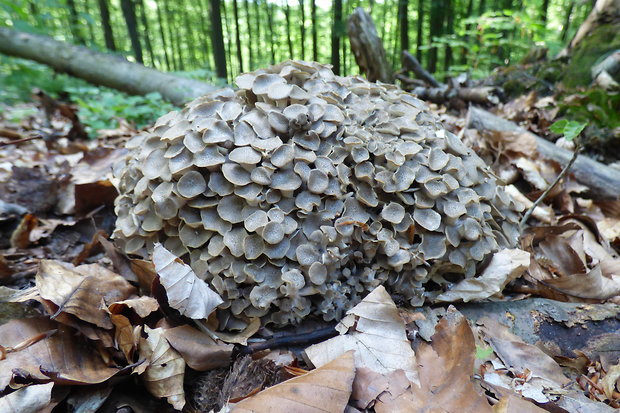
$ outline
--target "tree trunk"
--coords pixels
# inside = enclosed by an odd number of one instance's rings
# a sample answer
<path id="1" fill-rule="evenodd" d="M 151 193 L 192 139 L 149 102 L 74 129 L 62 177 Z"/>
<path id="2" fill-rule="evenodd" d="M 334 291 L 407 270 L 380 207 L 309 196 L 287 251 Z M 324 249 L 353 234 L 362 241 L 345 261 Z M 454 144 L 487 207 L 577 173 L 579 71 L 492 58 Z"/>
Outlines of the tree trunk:
<path id="1" fill-rule="evenodd" d="M 398 0 L 398 18 L 400 33 L 400 50 L 409 50 L 410 45 L 409 42 L 409 37 L 408 14 L 408 0 Z"/>
<path id="2" fill-rule="evenodd" d="M 200 35 L 197 37 L 202 51 L 202 55 L 200 60 L 202 66 L 211 68 L 211 57 L 209 44 L 210 34 L 210 27 L 206 24 L 207 20 L 207 11 L 208 6 L 205 7 L 203 0 L 199 0 L 196 2 L 198 9 L 199 13 L 200 29 Z"/>
<path id="3" fill-rule="evenodd" d="M 439 1 L 435 0 L 431 1 L 430 22 L 430 43 L 434 42 L 434 39 L 442 35 L 443 30 L 444 9 L 445 1 L 443 0 Z M 429 56 L 428 69 L 432 74 L 437 70 L 438 50 L 436 46 L 430 47 Z"/>
<path id="4" fill-rule="evenodd" d="M 177 51 L 179 47 L 177 41 L 179 39 L 172 35 L 173 18 L 168 0 L 163 0 L 164 9 L 165 15 L 165 25 L 167 29 L 167 33 L 169 41 L 170 49 L 170 55 L 173 65 L 175 71 L 180 69 L 181 63 L 177 56 L 179 56 Z"/>
<path id="5" fill-rule="evenodd" d="M 152 92 L 158 92 L 166 99 L 175 104 L 180 105 L 194 98 L 211 92 L 218 89 L 211 85 L 191 79 L 183 78 L 168 74 L 130 62 L 119 56 L 96 52 L 89 49 L 57 41 L 48 37 L 19 32 L 8 28 L 0 28 L 0 52 L 8 55 L 36 61 L 49 66 L 58 72 L 81 78 L 94 84 L 114 88 L 132 94 L 143 95 Z"/>
<path id="6" fill-rule="evenodd" d="M 139 0 L 140 12 L 140 17 L 143 28 L 143 38 L 146 45 L 147 51 L 149 55 L 149 58 L 153 67 L 156 67 L 155 57 L 150 37 L 150 30 L 146 13 L 145 7 L 144 0 Z"/>
<path id="7" fill-rule="evenodd" d="M 271 6 L 268 1 L 265 1 L 265 9 L 267 14 L 267 18 L 269 38 L 267 39 L 267 43 L 269 44 L 271 56 L 271 65 L 275 64 L 275 49 L 274 28 L 272 4 Z"/>
<path id="8" fill-rule="evenodd" d="M 211 36 L 212 44 L 217 76 L 224 79 L 227 79 L 226 55 L 222 29 L 222 23 L 220 11 L 220 0 L 210 0 L 209 5 L 210 3 Z"/>
<path id="9" fill-rule="evenodd" d="M 448 35 L 453 34 L 454 30 L 454 11 L 453 7 L 456 5 L 450 0 L 445 0 L 446 6 L 446 23 L 444 31 L 444 34 Z M 452 63 L 452 48 L 446 44 L 445 47 L 444 68 L 444 72 L 447 73 Z"/>
<path id="10" fill-rule="evenodd" d="M 183 26 L 185 33 L 184 39 L 189 53 L 188 58 L 190 62 L 190 67 L 194 68 L 198 66 L 198 62 L 196 54 L 197 50 L 195 41 L 194 36 L 194 31 L 193 26 L 189 18 L 189 13 L 184 5 L 182 9 Z"/>
<path id="11" fill-rule="evenodd" d="M 478 16 L 481 16 L 486 10 L 486 4 L 485 0 L 480 0 L 478 10 Z"/>
<path id="12" fill-rule="evenodd" d="M 161 39 L 167 71 L 173 70 L 171 65 L 170 60 L 168 53 L 168 47 L 165 36 L 164 32 L 164 28 L 160 4 L 156 2 L 156 7 L 160 38 Z"/>
<path id="13" fill-rule="evenodd" d="M 291 35 L 290 13 L 290 7 L 288 1 L 287 1 L 284 9 L 286 25 L 286 30 L 287 42 L 289 54 L 289 59 L 293 59 L 293 45 Z"/>
<path id="14" fill-rule="evenodd" d="M 256 32 L 256 41 L 257 49 L 256 47 L 257 61 L 257 65 L 262 65 L 262 55 L 263 47 L 261 39 L 261 27 L 262 23 L 260 19 L 260 9 L 258 5 L 258 0 L 253 0 L 254 10 L 255 24 L 252 30 Z"/>
<path id="15" fill-rule="evenodd" d="M 121 7 L 123 15 L 125 20 L 131 43 L 133 52 L 137 62 L 143 63 L 142 49 L 138 33 L 137 25 L 137 21 L 135 11 L 135 3 L 131 0 L 121 0 Z"/>
<path id="16" fill-rule="evenodd" d="M 79 16 L 75 4 L 74 0 L 66 0 L 69 13 L 69 19 L 70 29 L 73 39 L 78 44 L 85 45 L 85 39 L 83 34 L 81 28 L 79 21 Z"/>
<path id="17" fill-rule="evenodd" d="M 301 21 L 300 22 L 301 47 L 301 59 L 305 61 L 305 13 L 304 0 L 299 0 L 300 14 Z"/>
<path id="18" fill-rule="evenodd" d="M 106 48 L 111 51 L 116 51 L 116 46 L 114 40 L 113 32 L 112 27 L 110 21 L 110 14 L 109 9 L 108 0 L 98 0 L 98 4 L 100 13 L 101 24 L 103 29 Z"/>
<path id="19" fill-rule="evenodd" d="M 419 61 L 422 62 L 422 48 L 423 44 L 424 14 L 424 0 L 418 0 L 418 19 L 417 23 L 416 56 Z"/>
<path id="20" fill-rule="evenodd" d="M 348 19 L 348 32 L 351 48 L 361 73 L 365 74 L 369 81 L 381 81 L 387 83 L 393 83 L 394 77 L 392 69 L 387 60 L 386 53 L 373 21 L 372 19 L 362 8 L 357 7 Z"/>
<path id="21" fill-rule="evenodd" d="M 471 18 L 473 13 L 473 0 L 468 0 L 466 11 L 463 21 L 464 20 Z M 460 62 L 461 65 L 465 65 L 467 63 L 468 49 L 464 46 L 461 51 Z M 469 31 L 470 32 L 473 24 L 469 23 L 465 25 L 465 43 L 469 44 L 470 35 Z"/>
<path id="22" fill-rule="evenodd" d="M 543 0 L 541 8 L 541 13 L 540 18 L 544 26 L 546 27 L 548 16 L 549 0 Z"/>
<path id="23" fill-rule="evenodd" d="M 571 18 L 574 8 L 575 4 L 575 0 L 571 0 L 568 6 L 565 17 L 563 27 L 562 26 L 561 38 L 562 42 L 566 42 L 571 20 Z"/>
<path id="24" fill-rule="evenodd" d="M 340 33 L 342 22 L 342 0 L 335 0 L 333 6 L 333 21 L 331 35 L 331 63 L 333 67 L 333 72 L 337 75 L 341 75 L 340 68 Z"/>
<path id="25" fill-rule="evenodd" d="M 240 21 L 239 16 L 238 0 L 233 0 L 233 10 L 235 23 L 236 46 L 238 65 L 239 63 L 239 70 L 241 73 L 244 72 L 241 44 L 240 28 L 239 21 Z"/>
<path id="26" fill-rule="evenodd" d="M 316 11 L 317 11 L 316 0 L 311 0 L 311 20 L 312 28 L 313 60 L 318 62 L 318 31 Z"/>
<path id="27" fill-rule="evenodd" d="M 227 65 L 228 70 L 231 70 L 231 77 L 233 72 L 232 56 L 232 44 L 230 35 L 232 31 L 229 26 L 228 13 L 226 7 L 226 1 L 222 1 L 224 2 L 220 2 L 222 14 L 222 19 L 224 24 L 223 29 L 226 34 L 226 45 L 225 54 Z M 228 80 L 228 73 L 224 79 Z"/>
<path id="28" fill-rule="evenodd" d="M 253 52 L 252 31 L 252 26 L 250 16 L 249 0 L 244 0 L 244 6 L 246 17 L 247 30 L 248 40 L 249 62 L 249 70 L 253 70 L 255 64 Z"/>

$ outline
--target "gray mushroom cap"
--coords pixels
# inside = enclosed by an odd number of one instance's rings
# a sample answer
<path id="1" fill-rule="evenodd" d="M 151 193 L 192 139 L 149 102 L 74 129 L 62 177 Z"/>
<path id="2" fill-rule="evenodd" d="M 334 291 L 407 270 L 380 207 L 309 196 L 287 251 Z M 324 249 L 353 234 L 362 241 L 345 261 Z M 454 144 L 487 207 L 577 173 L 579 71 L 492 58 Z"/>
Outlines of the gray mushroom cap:
<path id="1" fill-rule="evenodd" d="M 338 318 L 380 283 L 417 305 L 439 293 L 424 288 L 431 279 L 436 290 L 451 287 L 442 275 L 449 267 L 450 279 L 476 276 L 476 266 L 500 248 L 515 245 L 521 206 L 511 199 L 478 156 L 442 126 L 422 101 L 392 85 L 370 83 L 360 77 L 338 77 L 326 66 L 310 62 L 290 61 L 237 77 L 238 90 L 224 89 L 190 102 L 184 109 L 162 116 L 151 130 L 138 134 L 127 142 L 128 153 L 123 165 L 114 168 L 119 184 L 115 210 L 118 218 L 114 238 L 127 253 L 146 255 L 158 241 L 194 268 L 224 300 L 218 311 L 223 328 L 241 327 L 246 319 L 260 316 L 264 323 L 298 322 L 312 313 L 328 320 Z"/>

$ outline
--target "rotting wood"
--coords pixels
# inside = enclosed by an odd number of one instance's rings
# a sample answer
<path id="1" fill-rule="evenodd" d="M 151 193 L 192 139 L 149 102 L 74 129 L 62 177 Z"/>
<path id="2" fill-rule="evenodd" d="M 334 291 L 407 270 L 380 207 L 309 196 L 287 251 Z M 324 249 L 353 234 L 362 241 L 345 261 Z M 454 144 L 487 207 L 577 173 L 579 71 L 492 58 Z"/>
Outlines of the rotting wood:
<path id="1" fill-rule="evenodd" d="M 526 130 L 511 122 L 482 109 L 473 106 L 469 108 L 466 120 L 466 127 L 481 130 L 490 130 L 521 133 L 532 136 L 536 139 L 539 153 L 544 157 L 555 161 L 564 166 L 571 160 L 573 153 L 554 144 Z M 591 195 L 598 199 L 620 199 L 620 171 L 603 164 L 583 155 L 579 155 L 572 167 L 572 172 L 578 181 L 591 189 Z"/>

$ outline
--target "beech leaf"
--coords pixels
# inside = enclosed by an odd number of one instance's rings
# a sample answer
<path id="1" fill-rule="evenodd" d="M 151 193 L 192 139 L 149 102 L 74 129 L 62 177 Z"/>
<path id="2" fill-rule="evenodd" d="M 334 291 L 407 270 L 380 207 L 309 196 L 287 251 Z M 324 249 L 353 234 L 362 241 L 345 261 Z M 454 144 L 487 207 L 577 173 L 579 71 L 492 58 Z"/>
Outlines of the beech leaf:
<path id="1" fill-rule="evenodd" d="M 1 398 L 0 399 L 0 411 L 4 413 L 39 413 L 51 404 L 51 394 L 54 382 L 44 384 L 27 386 L 20 389 Z"/>
<path id="2" fill-rule="evenodd" d="M 165 289 L 170 306 L 178 311 L 183 315 L 193 319 L 206 319 L 215 309 L 223 301 L 217 293 L 210 289 L 207 283 L 197 277 L 191 268 L 160 244 L 155 244 L 153 255 L 153 262 L 161 283 Z"/>
<path id="3" fill-rule="evenodd" d="M 248 412 L 259 413 L 263 412 L 267 413 L 314 412 L 320 413 L 331 412 L 344 412 L 352 390 L 352 385 L 355 375 L 355 366 L 353 352 L 348 351 L 332 361 L 304 375 L 282 382 L 236 404 L 232 407 L 231 412 L 242 413 Z"/>

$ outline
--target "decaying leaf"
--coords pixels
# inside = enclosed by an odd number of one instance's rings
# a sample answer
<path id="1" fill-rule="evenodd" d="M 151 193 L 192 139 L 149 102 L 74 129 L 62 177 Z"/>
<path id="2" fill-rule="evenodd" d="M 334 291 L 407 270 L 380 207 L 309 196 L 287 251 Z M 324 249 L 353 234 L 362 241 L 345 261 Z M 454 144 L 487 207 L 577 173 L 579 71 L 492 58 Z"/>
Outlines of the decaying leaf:
<path id="1" fill-rule="evenodd" d="M 191 268 L 180 260 L 160 244 L 156 244 L 153 253 L 153 262 L 161 283 L 166 290 L 169 304 L 172 308 L 177 309 L 181 314 L 193 319 L 206 319 L 217 306 L 223 302 L 220 296 L 208 287 L 207 283 L 197 277 Z"/>
<path id="2" fill-rule="evenodd" d="M 114 314 L 120 314 L 124 308 L 131 308 L 138 316 L 142 318 L 146 318 L 150 314 L 155 311 L 159 310 L 159 305 L 156 299 L 152 297 L 148 296 L 143 296 L 139 297 L 136 297 L 125 300 L 112 303 L 108 307 L 109 311 Z"/>
<path id="3" fill-rule="evenodd" d="M 215 332 L 215 335 L 221 340 L 227 343 L 236 344 L 247 345 L 247 340 L 255 334 L 261 327 L 261 323 L 260 318 L 256 317 L 249 320 L 248 325 L 241 331 L 237 333 L 231 332 Z"/>
<path id="4" fill-rule="evenodd" d="M 8 353 L 5 360 L 0 361 L 0 390 L 5 388 L 18 370 L 20 376 L 27 375 L 31 380 L 40 381 L 46 381 L 50 379 L 59 384 L 89 384 L 100 383 L 115 375 L 120 370 L 106 366 L 97 352 L 83 340 L 79 338 L 71 328 L 53 321 L 46 318 L 30 318 L 14 320 L 0 327 L 0 344 L 4 347 L 13 347 L 31 338 L 56 329 L 56 333 L 27 347 L 20 351 Z"/>
<path id="5" fill-rule="evenodd" d="M 20 389 L 1 398 L 0 399 L 0 411 L 4 413 L 39 413 L 51 403 L 51 394 L 54 383 L 50 382 L 45 384 L 27 386 Z"/>
<path id="6" fill-rule="evenodd" d="M 493 406 L 493 413 L 542 413 L 547 411 L 540 408 L 534 404 L 528 401 L 513 395 L 508 395 L 501 398 L 499 402 Z"/>
<path id="7" fill-rule="evenodd" d="M 141 330 L 140 326 L 134 327 L 131 323 L 128 318 L 120 314 L 111 314 L 110 316 L 111 320 L 115 327 L 114 337 L 117 348 L 121 350 L 127 361 L 130 364 L 133 360 L 133 355 L 137 347 L 139 338 L 139 334 Z"/>
<path id="8" fill-rule="evenodd" d="M 22 219 L 19 225 L 13 232 L 10 239 L 11 246 L 14 248 L 19 248 L 23 249 L 27 248 L 30 243 L 30 234 L 32 230 L 36 227 L 38 220 L 34 215 L 30 214 L 26 214 Z"/>
<path id="9" fill-rule="evenodd" d="M 181 356 L 172 348 L 164 336 L 164 329 L 160 328 L 152 329 L 145 325 L 146 338 L 141 338 L 139 347 L 140 357 L 147 360 L 148 365 L 141 377 L 150 393 L 157 397 L 165 397 L 168 402 L 176 409 L 181 410 L 185 404 L 185 395 L 183 387 L 183 381 L 185 369 L 185 362 Z"/>
<path id="10" fill-rule="evenodd" d="M 234 346 L 230 344 L 225 344 L 214 340 L 206 334 L 188 325 L 165 329 L 164 335 L 172 347 L 179 352 L 187 364 L 193 369 L 199 371 L 204 371 L 220 367 L 225 367 L 229 365 L 231 361 L 231 357 Z"/>
<path id="11" fill-rule="evenodd" d="M 232 407 L 231 412 L 241 413 L 245 412 L 264 413 L 317 412 L 344 412 L 349 399 L 355 374 L 355 363 L 352 351 L 347 351 L 332 361 L 304 375 L 291 379 L 267 389 L 250 398 L 243 400 Z"/>
<path id="12" fill-rule="evenodd" d="M 528 267 L 530 263 L 530 254 L 520 249 L 505 249 L 494 254 L 489 264 L 479 277 L 465 279 L 458 283 L 448 291 L 441 294 L 436 298 L 436 301 L 443 302 L 452 302 L 460 300 L 466 302 L 474 300 L 481 300 L 500 293 L 509 282 L 521 276 Z"/>
<path id="13" fill-rule="evenodd" d="M 380 374 L 388 373 L 401 368 L 412 383 L 418 383 L 416 358 L 406 334 L 405 326 L 396 306 L 383 286 L 379 286 L 364 298 L 359 304 L 348 311 L 346 317 L 338 324 L 337 328 L 341 335 L 310 347 L 305 350 L 306 355 L 313 365 L 317 367 L 324 365 L 349 350 L 355 350 L 355 363 L 357 368 L 366 367 Z"/>
<path id="14" fill-rule="evenodd" d="M 41 297 L 54 303 L 58 308 L 55 315 L 65 312 L 73 315 L 84 321 L 105 329 L 111 329 L 113 326 L 107 313 L 101 306 L 128 298 L 136 293 L 136 289 L 122 277 L 96 264 L 85 265 L 77 267 L 72 267 L 68 264 L 61 263 L 51 260 L 41 260 L 39 270 L 36 276 L 36 287 Z"/>

